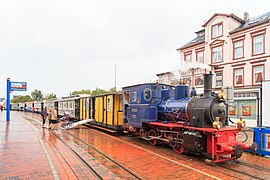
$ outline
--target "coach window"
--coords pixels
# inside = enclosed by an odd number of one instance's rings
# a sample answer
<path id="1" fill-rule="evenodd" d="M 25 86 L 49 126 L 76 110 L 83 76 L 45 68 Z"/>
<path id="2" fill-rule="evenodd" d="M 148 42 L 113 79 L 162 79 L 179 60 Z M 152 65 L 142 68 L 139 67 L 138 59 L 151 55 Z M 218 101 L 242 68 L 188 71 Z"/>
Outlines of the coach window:
<path id="1" fill-rule="evenodd" d="M 63 107 L 63 106 L 62 102 L 59 102 L 59 109 L 62 109 Z"/>
<path id="2" fill-rule="evenodd" d="M 146 101 L 150 101 L 152 97 L 152 93 L 151 89 L 147 88 L 144 90 L 144 98 Z"/>
<path id="3" fill-rule="evenodd" d="M 67 102 L 63 102 L 63 109 L 67 109 Z"/>
<path id="4" fill-rule="evenodd" d="M 133 91 L 135 92 L 132 92 L 132 102 L 136 102 L 137 100 L 137 91 Z"/>
<path id="5" fill-rule="evenodd" d="M 73 101 L 69 101 L 68 104 L 68 109 L 73 109 Z"/>
<path id="6" fill-rule="evenodd" d="M 110 111 L 110 97 L 107 97 L 107 111 Z"/>
<path id="7" fill-rule="evenodd" d="M 125 91 L 124 94 L 124 104 L 126 104 L 130 103 L 130 92 L 129 91 Z"/>

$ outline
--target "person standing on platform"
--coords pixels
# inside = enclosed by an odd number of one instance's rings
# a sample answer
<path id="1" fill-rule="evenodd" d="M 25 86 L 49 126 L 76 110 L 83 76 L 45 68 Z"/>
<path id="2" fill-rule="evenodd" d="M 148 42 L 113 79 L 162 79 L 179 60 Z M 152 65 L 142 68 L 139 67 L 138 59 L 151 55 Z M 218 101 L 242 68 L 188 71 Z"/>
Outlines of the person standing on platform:
<path id="1" fill-rule="evenodd" d="M 192 87 L 191 91 L 190 92 L 190 97 L 195 97 L 197 94 L 195 88 L 196 87 Z"/>
<path id="2" fill-rule="evenodd" d="M 53 128 L 53 124 L 57 124 L 58 123 L 57 120 L 57 112 L 56 108 L 53 108 L 50 113 L 49 125 L 49 129 L 53 129 L 52 128 L 55 129 L 55 127 Z"/>
<path id="3" fill-rule="evenodd" d="M 47 107 L 45 107 L 45 109 L 41 111 L 41 114 L 43 122 L 42 128 L 43 126 L 43 129 L 46 121 L 47 115 L 48 114 L 47 111 Z"/>

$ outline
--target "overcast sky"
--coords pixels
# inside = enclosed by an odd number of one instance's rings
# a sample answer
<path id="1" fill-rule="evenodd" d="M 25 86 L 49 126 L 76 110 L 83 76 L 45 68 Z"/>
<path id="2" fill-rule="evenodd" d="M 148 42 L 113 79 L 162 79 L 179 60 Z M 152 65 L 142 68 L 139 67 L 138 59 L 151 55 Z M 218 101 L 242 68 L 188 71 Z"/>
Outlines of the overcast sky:
<path id="1" fill-rule="evenodd" d="M 115 62 L 117 75 L 117 89 L 129 85 L 157 80 L 156 74 L 180 68 L 180 54 L 175 50 L 196 37 L 194 32 L 202 29 L 202 24 L 215 13 L 233 13 L 243 19 L 244 11 L 249 13 L 251 18 L 270 11 L 270 0 L 264 0 L 190 0 L 186 1 L 178 0 L 0 0 L 0 97 L 6 97 L 6 78 L 10 77 L 12 81 L 24 81 L 28 83 L 28 89 L 27 93 L 13 92 L 12 95 L 29 94 L 35 89 L 41 90 L 43 94 L 54 93 L 58 96 L 66 96 L 74 90 L 102 88 L 107 90 L 115 85 Z"/>

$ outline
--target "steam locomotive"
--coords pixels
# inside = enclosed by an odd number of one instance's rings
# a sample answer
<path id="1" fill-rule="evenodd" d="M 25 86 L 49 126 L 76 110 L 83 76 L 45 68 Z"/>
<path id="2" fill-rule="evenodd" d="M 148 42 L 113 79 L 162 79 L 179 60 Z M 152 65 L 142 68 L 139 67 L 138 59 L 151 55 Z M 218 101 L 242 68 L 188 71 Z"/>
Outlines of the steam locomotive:
<path id="1" fill-rule="evenodd" d="M 226 106 L 223 94 L 216 94 L 212 92 L 212 74 L 204 74 L 204 94 L 200 97 L 189 97 L 189 86 L 182 84 L 173 87 L 161 84 L 145 84 L 126 87 L 123 88 L 123 107 L 125 122 L 128 122 L 125 127 L 125 132 L 131 131 L 137 134 L 147 141 L 152 145 L 156 145 L 160 143 L 165 143 L 171 146 L 176 153 L 196 153 L 208 157 L 208 161 L 219 162 L 231 160 L 236 160 L 241 157 L 243 151 L 251 148 L 251 146 L 236 141 L 236 134 L 245 126 L 245 122 L 241 119 L 237 122 L 237 127 L 228 127 L 227 119 L 225 118 L 226 110 Z M 252 151 L 256 151 L 256 144 L 252 144 Z"/>
<path id="2" fill-rule="evenodd" d="M 121 131 L 125 133 L 133 133 L 148 141 L 152 145 L 157 145 L 161 143 L 169 144 L 176 153 L 193 153 L 202 155 L 212 162 L 221 162 L 240 158 L 244 150 L 251 149 L 253 153 L 256 153 L 257 146 L 255 142 L 251 146 L 237 141 L 236 138 L 237 133 L 245 126 L 245 122 L 241 118 L 237 123 L 237 127 L 229 127 L 227 122 L 226 113 L 226 106 L 223 93 L 218 94 L 212 93 L 212 74 L 204 74 L 204 95 L 197 97 L 189 97 L 189 86 L 184 84 L 180 84 L 174 87 L 169 85 L 156 83 L 149 83 L 123 87 L 121 92 L 106 94 L 95 96 L 80 95 L 39 102 L 20 104 L 12 104 L 12 108 L 19 109 L 20 106 L 38 112 L 42 110 L 45 106 L 49 109 L 53 107 L 57 108 L 59 113 L 67 111 L 77 120 L 92 119 L 91 125 L 93 125 L 111 130 Z"/>

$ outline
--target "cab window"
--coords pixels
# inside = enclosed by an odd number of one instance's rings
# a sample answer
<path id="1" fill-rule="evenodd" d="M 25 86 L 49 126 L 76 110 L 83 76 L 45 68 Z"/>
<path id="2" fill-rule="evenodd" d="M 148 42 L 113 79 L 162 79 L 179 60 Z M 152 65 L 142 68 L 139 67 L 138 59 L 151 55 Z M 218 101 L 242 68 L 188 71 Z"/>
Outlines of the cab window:
<path id="1" fill-rule="evenodd" d="M 137 91 L 133 91 L 135 92 L 132 92 L 132 102 L 136 102 L 137 100 Z"/>
<path id="2" fill-rule="evenodd" d="M 144 90 L 144 98 L 146 101 L 150 101 L 152 97 L 152 93 L 151 89 L 147 88 Z"/>

